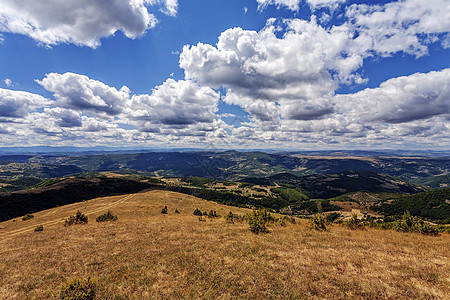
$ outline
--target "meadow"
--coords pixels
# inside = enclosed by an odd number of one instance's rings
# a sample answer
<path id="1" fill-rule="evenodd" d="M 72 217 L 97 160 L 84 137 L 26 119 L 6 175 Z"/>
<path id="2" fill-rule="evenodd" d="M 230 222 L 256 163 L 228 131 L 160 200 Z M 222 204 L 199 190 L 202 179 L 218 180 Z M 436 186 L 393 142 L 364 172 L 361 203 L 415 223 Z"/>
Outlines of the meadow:
<path id="1" fill-rule="evenodd" d="M 450 235 L 445 233 L 435 237 L 418 234 L 377 229 L 353 230 L 337 224 L 329 226 L 329 231 L 317 232 L 307 228 L 307 220 L 299 219 L 284 226 L 269 226 L 269 233 L 253 234 L 245 222 L 228 223 L 225 219 L 193 216 L 196 207 L 202 211 L 214 210 L 223 217 L 230 211 L 236 214 L 245 214 L 248 209 L 227 206 L 174 192 L 154 190 L 134 194 L 99 198 L 42 211 L 25 221 L 20 218 L 0 223 L 0 299 L 58 299 L 61 285 L 73 278 L 85 278 L 89 275 L 96 280 L 96 299 L 363 299 L 447 299 L 450 294 Z M 88 215 L 88 224 L 65 226 L 63 221 L 78 210 Z M 95 218 L 109 210 L 118 216 L 117 221 L 97 223 Z M 43 231 L 35 232 L 37 225 L 43 225 Z M 160 213 L 163 206 L 167 206 L 167 214 Z"/>

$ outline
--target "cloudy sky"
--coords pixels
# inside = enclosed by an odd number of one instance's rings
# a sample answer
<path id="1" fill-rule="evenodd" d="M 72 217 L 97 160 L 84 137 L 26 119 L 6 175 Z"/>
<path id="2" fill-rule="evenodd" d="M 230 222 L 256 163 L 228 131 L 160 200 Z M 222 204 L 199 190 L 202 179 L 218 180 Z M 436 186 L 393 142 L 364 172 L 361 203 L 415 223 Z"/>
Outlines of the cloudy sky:
<path id="1" fill-rule="evenodd" d="M 0 146 L 69 146 L 188 147 L 238 149 L 450 149 L 450 0 L 363 1 L 329 0 L 114 0 L 0 0 Z"/>

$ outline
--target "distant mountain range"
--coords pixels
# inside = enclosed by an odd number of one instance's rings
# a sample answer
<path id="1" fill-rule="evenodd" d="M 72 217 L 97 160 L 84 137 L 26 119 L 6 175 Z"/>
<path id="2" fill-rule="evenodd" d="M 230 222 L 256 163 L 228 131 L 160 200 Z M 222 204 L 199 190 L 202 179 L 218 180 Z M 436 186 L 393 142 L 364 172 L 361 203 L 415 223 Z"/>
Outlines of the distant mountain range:
<path id="1" fill-rule="evenodd" d="M 134 147 L 108 147 L 104 146 L 88 147 L 60 146 L 61 147 L 41 146 L 33 146 L 29 147 L 0 147 L 0 156 L 7 155 L 55 155 L 76 156 L 94 154 L 119 154 L 127 153 L 131 154 L 153 152 L 212 152 L 208 149 L 196 148 L 156 148 Z M 390 156 L 407 157 L 415 156 L 428 157 L 450 157 L 450 150 L 392 150 L 394 149 L 366 150 L 303 150 L 257 149 L 247 150 L 249 149 L 234 149 L 238 152 L 258 152 L 273 153 L 296 154 L 302 154 L 312 156 L 316 155 L 321 156 L 347 156 L 370 157 Z M 227 152 L 231 149 L 218 149 L 213 152 Z"/>
<path id="2" fill-rule="evenodd" d="M 368 156 L 368 152 L 361 153 L 357 156 L 352 152 L 340 152 L 333 156 L 329 153 L 320 152 L 321 156 L 315 152 L 310 155 L 298 153 L 268 153 L 255 151 L 251 152 L 226 151 L 220 152 L 210 152 L 189 151 L 185 152 L 160 152 L 83 155 L 0 155 L 0 178 L 8 178 L 12 176 L 26 176 L 44 178 L 58 177 L 86 172 L 115 171 L 126 173 L 133 173 L 140 172 L 149 175 L 155 175 L 181 177 L 195 176 L 231 180 L 241 180 L 245 178 L 258 178 L 267 177 L 281 173 L 287 173 L 299 176 L 336 173 L 348 170 L 361 171 L 370 171 L 396 177 L 410 182 L 425 183 L 429 182 L 435 187 L 444 186 L 449 183 L 446 175 L 450 173 L 450 157 L 442 157 L 424 156 L 420 157 L 380 156 Z M 440 176 L 436 181 L 435 176 Z"/>

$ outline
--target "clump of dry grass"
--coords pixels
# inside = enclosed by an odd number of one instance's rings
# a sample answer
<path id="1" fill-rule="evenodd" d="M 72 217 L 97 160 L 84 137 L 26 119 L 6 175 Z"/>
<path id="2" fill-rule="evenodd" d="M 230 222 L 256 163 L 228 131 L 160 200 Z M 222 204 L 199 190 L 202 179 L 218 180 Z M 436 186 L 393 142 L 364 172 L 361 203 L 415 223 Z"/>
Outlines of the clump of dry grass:
<path id="1" fill-rule="evenodd" d="M 101 198 L 37 213 L 34 219 L 27 222 L 3 222 L 0 237 L 0 299 L 27 298 L 48 299 L 50 289 L 57 289 L 67 278 L 93 276 L 97 278 L 96 295 L 98 299 L 212 299 L 322 299 L 326 298 L 341 299 L 445 299 L 450 293 L 450 235 L 444 234 L 437 237 L 368 228 L 364 231 L 354 231 L 342 226 L 330 226 L 327 234 L 306 229 L 306 219 L 284 227 L 275 225 L 267 235 L 253 235 L 245 222 L 227 223 L 225 219 L 208 218 L 202 223 L 192 213 L 197 207 L 203 211 L 214 210 L 223 217 L 231 210 L 234 215 L 245 215 L 249 210 L 226 206 L 171 192 L 151 191 L 135 195 Z M 119 218 L 116 222 L 94 223 L 69 228 L 61 226 L 65 216 L 75 209 L 82 209 L 89 217 L 112 207 Z M 164 215 L 159 211 L 165 204 L 171 212 L 178 208 L 183 213 Z M 39 235 L 31 233 L 36 224 L 43 224 L 47 229 Z"/>

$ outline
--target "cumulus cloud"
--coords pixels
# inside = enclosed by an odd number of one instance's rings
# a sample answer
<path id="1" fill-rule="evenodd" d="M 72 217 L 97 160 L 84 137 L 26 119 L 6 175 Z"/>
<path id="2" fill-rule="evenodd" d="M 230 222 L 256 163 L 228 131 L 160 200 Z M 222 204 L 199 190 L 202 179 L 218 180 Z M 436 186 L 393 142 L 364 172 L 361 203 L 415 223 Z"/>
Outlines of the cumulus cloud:
<path id="1" fill-rule="evenodd" d="M 356 122 L 370 122 L 401 123 L 424 119 L 439 115 L 450 115 L 450 69 L 430 72 L 425 74 L 421 73 L 390 79 L 382 83 L 378 88 L 370 89 L 366 89 L 354 94 L 348 95 L 338 95 L 336 98 L 337 103 L 336 110 L 351 117 Z"/>
<path id="2" fill-rule="evenodd" d="M 400 51 L 419 56 L 427 54 L 428 49 L 427 44 L 435 40 L 436 35 L 447 33 L 450 29 L 450 2 L 443 0 L 433 0 L 426 2 L 418 0 L 408 0 L 404 1 L 393 2 L 383 5 L 368 5 L 364 4 L 356 5 L 352 5 L 346 9 L 346 15 L 353 30 L 359 34 L 355 41 L 356 45 L 363 51 L 374 51 L 384 56 L 388 56 L 392 54 Z"/>
<path id="3" fill-rule="evenodd" d="M 347 20 L 338 26 L 324 27 L 318 24 L 314 15 L 309 20 L 293 19 L 278 21 L 270 19 L 264 28 L 258 32 L 239 28 L 233 28 L 222 32 L 216 45 L 200 43 L 192 46 L 185 45 L 181 54 L 179 64 L 184 71 L 186 79 L 195 80 L 200 84 L 214 88 L 225 87 L 226 95 L 223 99 L 226 103 L 238 105 L 250 114 L 250 118 L 264 122 L 276 122 L 280 119 L 305 121 L 326 118 L 337 111 L 335 93 L 338 87 L 344 84 L 361 84 L 367 81 L 359 72 L 367 57 L 389 56 L 400 51 L 417 56 L 427 53 L 429 43 L 443 39 L 442 35 L 450 30 L 450 5 L 443 0 L 433 0 L 433 5 L 429 5 L 417 0 L 408 0 L 380 5 L 355 4 L 343 9 Z M 258 1 L 261 8 L 270 5 L 284 5 L 295 10 L 298 6 L 299 1 L 262 1 Z M 336 5 L 345 1 L 330 1 L 318 0 L 308 2 L 313 7 Z M 400 111 L 392 113 L 385 121 L 402 122 L 404 115 Z"/>
<path id="4" fill-rule="evenodd" d="M 218 117 L 215 115 L 219 98 L 219 94 L 210 88 L 202 87 L 191 81 L 184 80 L 176 81 L 170 78 L 161 85 L 156 87 L 151 94 L 139 95 L 133 95 L 130 105 L 127 112 L 130 117 L 138 121 L 138 125 L 145 127 L 145 122 L 154 125 L 163 124 L 173 126 L 183 126 L 199 123 L 211 123 Z"/>
<path id="5" fill-rule="evenodd" d="M 50 100 L 38 95 L 22 91 L 17 91 L 5 89 L 0 89 L 0 122 L 5 117 L 7 121 L 10 118 L 20 118 L 26 116 L 28 112 L 33 110 L 39 107 L 45 107 L 50 105 Z"/>
<path id="6" fill-rule="evenodd" d="M 38 42 L 45 45 L 55 45 L 63 43 L 71 43 L 95 48 L 100 45 L 100 38 L 111 36 L 117 31 L 121 31 L 129 38 L 133 39 L 144 34 L 147 29 L 154 27 L 157 23 L 156 17 L 148 11 L 147 6 L 164 1 L 165 11 L 170 15 L 176 14 L 177 2 L 173 0 L 159 1 L 137 0 L 116 0 L 112 1 L 96 0 L 68 0 L 64 1 L 54 0 L 37 1 L 31 0 L 3 0 L 0 9 L 0 31 L 22 34 L 29 36 Z"/>
<path id="7" fill-rule="evenodd" d="M 46 74 L 45 78 L 41 80 L 36 80 L 36 82 L 43 86 L 47 90 L 53 93 L 58 105 L 65 108 L 73 109 L 96 114 L 104 117 L 113 116 L 119 114 L 127 104 L 130 94 L 129 89 L 125 86 L 118 90 L 99 81 L 91 79 L 87 76 L 68 72 L 63 74 L 53 73 Z"/>
<path id="8" fill-rule="evenodd" d="M 259 32 L 235 28 L 227 30 L 220 35 L 216 47 L 200 43 L 194 46 L 185 46 L 180 56 L 180 67 L 184 69 L 186 78 L 198 81 L 200 84 L 217 88 L 221 86 L 228 88 L 227 95 L 224 99 L 226 103 L 239 105 L 263 120 L 271 118 L 281 113 L 281 117 L 299 119 L 317 117 L 333 111 L 327 102 L 337 87 L 336 78 L 343 80 L 352 80 L 359 77 L 355 72 L 362 64 L 362 57 L 355 54 L 342 54 L 351 36 L 344 28 L 335 27 L 327 30 L 318 25 L 315 20 L 309 21 L 294 19 L 281 24 L 286 29 L 281 38 L 277 36 L 279 28 L 271 21 Z"/>

